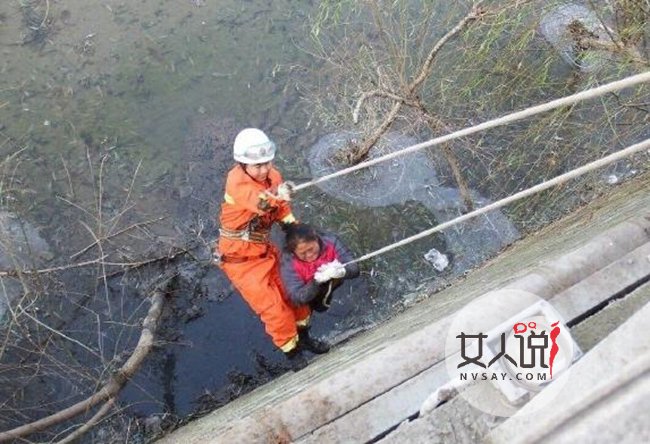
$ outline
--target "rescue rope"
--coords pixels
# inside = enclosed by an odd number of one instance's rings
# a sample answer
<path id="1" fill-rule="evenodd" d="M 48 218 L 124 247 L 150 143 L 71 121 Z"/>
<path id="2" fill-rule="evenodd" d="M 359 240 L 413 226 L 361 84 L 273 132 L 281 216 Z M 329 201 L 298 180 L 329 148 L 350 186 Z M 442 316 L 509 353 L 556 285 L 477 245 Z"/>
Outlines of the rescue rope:
<path id="1" fill-rule="evenodd" d="M 650 81 L 650 71 L 648 71 L 600 86 L 534 106 L 470 127 L 405 148 L 401 150 L 378 157 L 301 184 L 294 187 L 294 191 L 301 190 L 322 182 L 354 172 L 367 167 L 452 140 L 517 121 L 538 114 L 565 106 L 572 105 L 582 101 L 602 96 L 609 93 Z M 403 246 L 460 223 L 486 213 L 568 181 L 646 149 L 650 147 L 650 138 L 595 161 L 582 166 L 549 180 L 468 213 L 407 238 L 366 254 L 347 263 L 358 263 Z"/>
<path id="2" fill-rule="evenodd" d="M 357 263 L 371 258 L 408 244 L 442 230 L 488 212 L 502 207 L 511 203 L 565 182 L 632 155 L 640 152 L 645 149 L 650 149 L 650 139 L 646 139 L 645 141 L 641 142 L 582 166 L 549 180 L 485 206 L 466 214 L 404 239 L 362 256 L 347 263 Z"/>
<path id="3" fill-rule="evenodd" d="M 597 97 L 642 83 L 650 81 L 650 71 L 632 76 L 597 87 L 593 88 L 539 105 L 534 106 L 470 127 L 414 145 L 392 153 L 351 166 L 322 177 L 295 186 L 295 191 L 307 188 L 314 185 L 388 160 L 456 139 L 523 119 L 537 114 Z"/>

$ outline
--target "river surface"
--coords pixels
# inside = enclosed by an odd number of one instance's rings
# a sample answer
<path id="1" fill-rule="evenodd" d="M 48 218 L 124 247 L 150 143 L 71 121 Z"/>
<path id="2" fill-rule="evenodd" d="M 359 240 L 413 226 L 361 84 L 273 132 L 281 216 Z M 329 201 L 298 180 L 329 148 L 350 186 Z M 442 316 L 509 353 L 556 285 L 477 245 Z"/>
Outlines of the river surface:
<path id="1" fill-rule="evenodd" d="M 141 1 L 24 0 L 0 4 L 0 42 L 2 46 L 0 100 L 0 207 L 10 209 L 38 228 L 54 258 L 47 265 L 58 266 L 101 258 L 116 263 L 148 262 L 125 273 L 110 265 L 71 269 L 52 276 L 28 280 L 35 290 L 20 301 L 29 316 L 20 318 L 31 335 L 8 335 L 22 345 L 3 350 L 3 393 L 9 401 L 0 407 L 0 429 L 10 428 L 53 412 L 89 394 L 110 369 L 121 365 L 138 339 L 141 318 L 146 314 L 148 284 L 170 269 L 176 270 L 154 351 L 119 397 L 127 415 L 141 418 L 165 414 L 173 420 L 217 406 L 288 370 L 282 356 L 265 336 L 262 325 L 218 270 L 206 264 L 222 190 L 223 174 L 230 166 L 231 139 L 238 129 L 249 126 L 264 128 L 280 147 L 277 164 L 287 178 L 301 183 L 322 172 L 310 169 L 311 149 L 336 130 L 323 128 L 299 87 L 321 62 L 309 54 L 309 19 L 318 13 L 318 2 L 264 1 L 145 0 Z M 506 233 L 495 242 L 486 242 L 480 227 L 468 226 L 450 235 L 439 234 L 363 264 L 362 277 L 340 289 L 330 312 L 314 316 L 314 333 L 335 343 L 372 326 L 476 266 L 518 237 L 518 231 L 534 225 L 526 207 L 485 220 L 489 233 Z M 417 186 L 417 196 L 371 204 L 313 186 L 297 197 L 293 208 L 300 219 L 337 232 L 356 254 L 367 253 L 463 213 L 459 196 L 440 156 L 430 155 L 431 170 Z M 538 178 L 539 155 L 507 159 L 512 169 L 504 180 L 501 168 L 490 169 L 495 159 L 507 158 L 506 147 L 518 143 L 516 132 L 531 127 L 522 125 L 503 133 L 491 132 L 471 143 L 474 148 L 463 156 L 474 198 L 482 205 L 503 196 Z M 523 104 L 576 89 L 575 72 L 539 38 L 528 48 L 529 63 L 545 66 L 551 89 L 529 90 L 521 97 L 505 99 L 491 107 L 468 109 L 479 91 L 468 91 L 459 102 L 441 96 L 441 106 L 464 117 L 452 121 L 462 127 Z M 451 267 L 438 273 L 423 257 L 432 247 L 450 256 Z M 561 141 L 578 133 L 577 124 L 561 127 L 541 150 L 552 154 Z M 549 220 L 581 201 L 581 196 L 553 196 L 554 210 Z M 603 127 L 579 140 L 599 141 L 617 130 Z M 608 172 L 622 180 L 634 167 L 620 164 Z M 458 55 L 451 53 L 439 76 L 450 76 Z M 573 123 L 590 120 L 590 111 L 581 110 Z M 572 164 L 560 159 L 555 169 Z"/>

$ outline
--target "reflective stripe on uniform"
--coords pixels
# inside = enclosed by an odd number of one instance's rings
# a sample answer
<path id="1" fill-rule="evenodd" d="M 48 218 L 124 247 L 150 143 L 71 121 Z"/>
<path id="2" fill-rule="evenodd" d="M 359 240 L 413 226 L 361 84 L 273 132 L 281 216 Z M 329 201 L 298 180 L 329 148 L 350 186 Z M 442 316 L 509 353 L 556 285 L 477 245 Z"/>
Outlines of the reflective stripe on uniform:
<path id="1" fill-rule="evenodd" d="M 234 205 L 235 203 L 235 201 L 233 197 L 227 193 L 224 193 L 224 200 L 226 203 Z M 260 193 L 258 197 L 261 200 L 267 200 L 268 196 L 264 193 Z"/>
<path id="2" fill-rule="evenodd" d="M 298 343 L 298 334 L 291 339 L 283 345 L 279 347 L 282 351 L 286 353 L 291 351 L 296 348 L 296 347 Z"/>
<path id="3" fill-rule="evenodd" d="M 289 224 L 297 222 L 295 217 L 291 212 L 290 214 L 284 217 L 281 222 L 284 223 L 289 223 Z"/>
<path id="4" fill-rule="evenodd" d="M 309 326 L 310 320 L 310 315 L 307 316 L 307 317 L 301 320 L 296 321 L 296 325 L 299 327 L 303 328 Z"/>
<path id="5" fill-rule="evenodd" d="M 231 230 L 223 228 L 219 228 L 220 236 L 228 239 L 232 239 L 239 240 L 256 243 L 267 243 L 269 240 L 270 230 L 262 231 L 256 231 L 250 232 L 247 230 Z"/>

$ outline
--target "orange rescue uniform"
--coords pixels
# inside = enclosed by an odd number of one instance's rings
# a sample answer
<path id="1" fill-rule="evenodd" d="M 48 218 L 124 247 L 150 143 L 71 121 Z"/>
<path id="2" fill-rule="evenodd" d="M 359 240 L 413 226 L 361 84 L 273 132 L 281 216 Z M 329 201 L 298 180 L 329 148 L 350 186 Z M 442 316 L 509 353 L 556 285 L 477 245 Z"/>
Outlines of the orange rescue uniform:
<path id="1" fill-rule="evenodd" d="M 286 353 L 297 347 L 298 338 L 297 327 L 307 327 L 310 316 L 310 309 L 307 305 L 295 307 L 291 304 L 285 292 L 280 273 L 280 255 L 278 249 L 270 242 L 269 235 L 273 222 L 293 223 L 295 219 L 287 202 L 268 196 L 267 192 L 275 193 L 279 184 L 283 182 L 282 176 L 277 169 L 271 166 L 267 179 L 264 183 L 256 181 L 246 173 L 241 165 L 236 165 L 229 172 L 226 180 L 224 201 L 221 207 L 220 221 L 220 234 L 217 249 L 222 259 L 220 266 L 234 286 L 253 310 L 261 319 L 274 344 Z"/>

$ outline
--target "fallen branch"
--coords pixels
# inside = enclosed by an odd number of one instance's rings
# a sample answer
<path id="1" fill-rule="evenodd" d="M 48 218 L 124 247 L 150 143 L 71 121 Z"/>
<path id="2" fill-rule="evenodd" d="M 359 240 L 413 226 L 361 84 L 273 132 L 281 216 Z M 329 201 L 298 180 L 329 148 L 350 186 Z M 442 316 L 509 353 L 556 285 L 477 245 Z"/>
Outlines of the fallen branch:
<path id="1" fill-rule="evenodd" d="M 84 424 L 79 428 L 63 439 L 57 442 L 56 444 L 68 444 L 79 438 L 96 425 L 99 420 L 108 413 L 114 404 L 115 400 L 115 397 L 112 397 L 103 405 L 89 421 Z"/>
<path id="2" fill-rule="evenodd" d="M 365 92 L 359 99 L 357 103 L 353 112 L 353 121 L 355 124 L 358 123 L 359 118 L 359 114 L 363 105 L 365 101 L 373 97 L 380 97 L 389 98 L 397 102 L 400 102 L 412 106 L 416 106 L 416 102 L 409 100 L 404 97 L 391 92 L 380 90 L 372 90 L 374 91 Z"/>
<path id="3" fill-rule="evenodd" d="M 469 13 L 458 22 L 454 28 L 453 28 L 439 40 L 429 53 L 417 77 L 409 86 L 409 92 L 412 93 L 421 86 L 421 85 L 431 73 L 433 62 L 436 56 L 448 41 L 450 40 L 466 28 L 471 22 L 480 18 L 485 14 L 485 10 L 480 6 L 483 0 L 475 2 Z"/>
<path id="4" fill-rule="evenodd" d="M 164 290 L 167 286 L 171 278 L 168 278 L 155 288 L 152 295 L 152 304 L 143 322 L 143 326 L 140 338 L 132 354 L 122 367 L 112 375 L 109 381 L 97 392 L 90 397 L 52 415 L 22 426 L 0 433 L 0 443 L 21 438 L 27 435 L 38 432 L 87 412 L 99 403 L 108 401 L 115 398 L 125 384 L 136 372 L 153 346 L 157 324 L 161 314 L 165 296 Z"/>
<path id="5" fill-rule="evenodd" d="M 106 277 L 110 277 L 138 267 L 166 260 L 171 260 L 182 254 L 189 253 L 195 246 L 184 248 L 180 248 L 176 251 L 166 255 L 140 261 L 136 262 L 105 262 L 106 255 L 99 258 L 79 263 L 43 269 L 27 270 L 12 270 L 0 271 L 0 277 L 17 277 L 21 275 L 34 275 L 45 274 L 93 265 L 116 266 L 123 267 L 123 270 L 118 270 L 112 273 L 106 274 Z M 103 275 L 98 279 L 104 279 Z"/>
<path id="6" fill-rule="evenodd" d="M 79 263 L 66 265 L 62 266 L 43 269 L 29 270 L 16 270 L 0 271 L 0 277 L 16 277 L 20 275 L 33 275 L 44 274 L 76 268 L 83 267 L 100 263 L 105 257 L 95 259 Z"/>
<path id="7" fill-rule="evenodd" d="M 173 260 L 178 256 L 182 254 L 188 254 L 195 246 L 184 248 L 179 248 L 176 252 L 170 253 L 166 255 L 137 262 L 104 262 L 103 264 L 105 265 L 122 267 L 122 269 L 100 277 L 97 279 L 102 279 L 114 276 L 125 272 L 130 270 L 154 263 L 166 260 Z"/>
<path id="8" fill-rule="evenodd" d="M 412 107 L 423 113 L 432 130 L 444 125 L 429 112 L 425 108 L 416 92 L 431 74 L 435 57 L 444 46 L 448 42 L 463 30 L 472 22 L 485 14 L 485 10 L 479 6 L 483 0 L 479 0 L 473 6 L 469 13 L 463 18 L 433 46 L 413 81 L 404 88 L 405 95 L 401 96 L 387 91 L 375 90 L 364 93 L 358 100 L 353 113 L 353 121 L 357 124 L 360 110 L 364 103 L 372 97 L 382 97 L 392 99 L 394 104 L 379 127 L 375 130 L 373 134 L 364 140 L 349 157 L 354 164 L 366 158 L 370 150 L 381 138 L 397 118 L 403 104 Z M 462 197 L 468 211 L 472 211 L 474 207 L 467 184 L 462 175 L 460 166 L 457 157 L 446 143 L 442 148 L 443 154 L 450 166 Z"/>
<path id="9" fill-rule="evenodd" d="M 114 233 L 95 241 L 84 248 L 78 252 L 70 256 L 71 260 L 89 250 L 91 248 L 99 243 L 97 242 L 111 239 L 127 232 L 133 229 L 137 228 L 158 222 L 166 218 L 163 216 L 157 218 L 142 222 L 132 224 Z"/>
<path id="10" fill-rule="evenodd" d="M 430 75 L 432 68 L 434 59 L 447 42 L 463 30 L 473 21 L 481 17 L 485 12 L 480 6 L 483 0 L 479 0 L 473 6 L 469 13 L 464 17 L 447 33 L 436 43 L 427 56 L 416 77 L 405 89 L 406 95 L 402 97 L 392 98 L 396 101 L 390 111 L 377 130 L 368 138 L 363 143 L 354 154 L 352 163 L 357 163 L 366 158 L 371 148 L 375 145 L 396 119 L 403 104 L 415 103 L 417 99 L 413 97 L 415 92 Z M 360 98 L 360 101 L 372 96 L 374 92 L 369 92 L 370 96 Z"/>

